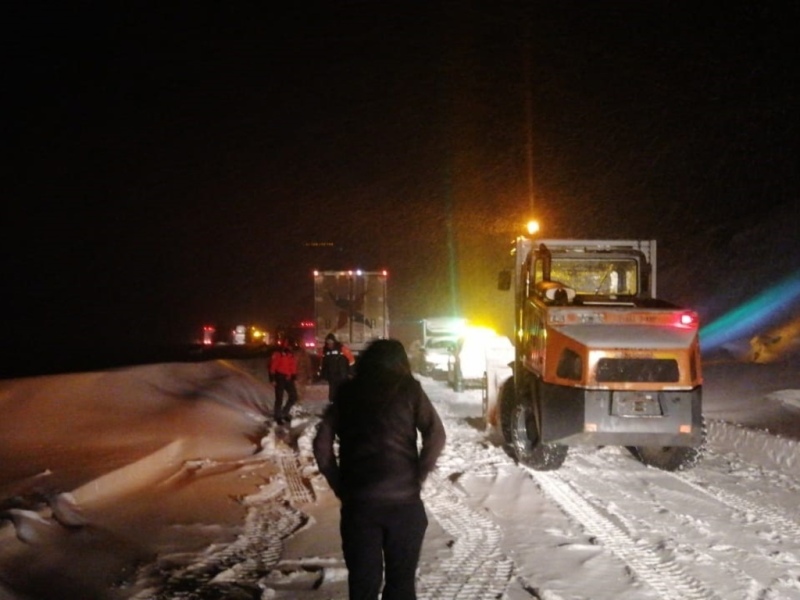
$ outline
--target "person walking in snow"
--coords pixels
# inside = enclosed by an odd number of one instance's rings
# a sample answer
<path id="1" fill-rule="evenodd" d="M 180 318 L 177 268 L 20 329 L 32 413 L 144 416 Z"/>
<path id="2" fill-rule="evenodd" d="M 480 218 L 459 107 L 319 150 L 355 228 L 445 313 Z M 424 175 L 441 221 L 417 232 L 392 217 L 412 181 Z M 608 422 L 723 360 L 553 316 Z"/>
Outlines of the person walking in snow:
<path id="1" fill-rule="evenodd" d="M 353 354 L 347 346 L 338 341 L 336 337 L 333 333 L 329 333 L 325 339 L 325 345 L 322 351 L 322 357 L 320 367 L 320 374 L 321 378 L 327 381 L 329 386 L 328 395 L 329 402 L 333 402 L 337 391 L 340 385 L 348 379 L 355 362 Z"/>
<path id="2" fill-rule="evenodd" d="M 349 599 L 377 600 L 383 583 L 383 600 L 415 600 L 415 575 L 428 522 L 421 496 L 422 483 L 434 468 L 446 442 L 444 426 L 429 398 L 412 374 L 405 349 L 398 340 L 382 339 L 371 343 L 359 358 L 354 378 L 341 384 L 334 403 L 328 405 L 319 425 L 313 444 L 314 454 L 320 470 L 341 502 L 340 529 L 344 559 L 348 570 Z M 418 432 L 422 442 L 420 450 L 417 444 Z M 338 438 L 338 454 L 334 448 Z"/>
<path id="3" fill-rule="evenodd" d="M 296 386 L 297 372 L 297 362 L 290 341 L 286 341 L 273 352 L 270 358 L 269 373 L 269 379 L 274 385 L 275 394 L 274 411 L 274 419 L 279 426 L 291 420 L 290 410 L 296 404 L 298 397 Z M 283 404 L 284 392 L 288 393 L 288 399 L 285 405 Z"/>

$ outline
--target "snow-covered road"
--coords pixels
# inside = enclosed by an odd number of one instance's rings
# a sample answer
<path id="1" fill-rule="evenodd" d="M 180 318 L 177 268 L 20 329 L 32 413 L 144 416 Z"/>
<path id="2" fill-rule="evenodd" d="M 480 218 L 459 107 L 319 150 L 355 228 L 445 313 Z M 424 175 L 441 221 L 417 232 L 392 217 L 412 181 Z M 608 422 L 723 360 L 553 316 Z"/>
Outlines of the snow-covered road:
<path id="1" fill-rule="evenodd" d="M 449 391 L 433 383 L 427 387 L 447 421 L 450 443 L 440 466 L 442 478 L 457 482 L 469 507 L 502 532 L 497 552 L 514 563 L 505 593 L 507 598 L 676 599 L 800 599 L 800 513 L 796 501 L 799 483 L 793 466 L 798 443 L 718 422 L 710 423 L 710 448 L 704 460 L 692 471 L 668 473 L 639 464 L 624 448 L 572 449 L 564 466 L 556 472 L 536 472 L 517 465 L 469 412 L 463 399 L 455 401 Z M 456 598 L 477 598 L 490 596 L 459 594 Z M 479 398 L 473 398 L 473 404 L 479 412 Z"/>
<path id="2" fill-rule="evenodd" d="M 562 469 L 554 472 L 535 472 L 513 462 L 494 433 L 485 431 L 480 417 L 480 392 L 454 393 L 441 382 L 424 378 L 423 384 L 445 420 L 449 438 L 437 472 L 426 486 L 424 496 L 431 520 L 420 566 L 418 593 L 423 600 L 483 600 L 487 598 L 565 600 L 800 600 L 800 508 L 797 503 L 800 482 L 796 470 L 797 442 L 714 421 L 709 424 L 709 451 L 694 470 L 672 474 L 643 466 L 622 448 L 572 449 Z M 294 599 L 346 599 L 346 572 L 338 550 L 337 505 L 314 466 L 310 445 L 317 416 L 310 414 L 295 420 L 296 436 L 288 446 L 273 438 L 265 440 L 266 450 L 253 460 L 276 461 L 283 476 L 266 484 L 259 495 L 248 498 L 249 518 L 240 538 L 227 549 L 214 549 L 177 570 L 160 566 L 161 586 L 150 569 L 148 592 L 136 598 L 213 598 L 223 589 L 251 598 Z"/>

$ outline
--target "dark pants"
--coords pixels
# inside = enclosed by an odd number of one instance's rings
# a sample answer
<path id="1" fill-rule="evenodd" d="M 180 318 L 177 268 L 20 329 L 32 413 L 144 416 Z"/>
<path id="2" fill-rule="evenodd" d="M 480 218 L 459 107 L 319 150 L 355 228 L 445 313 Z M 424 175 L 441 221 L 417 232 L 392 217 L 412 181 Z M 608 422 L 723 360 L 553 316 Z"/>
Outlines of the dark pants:
<path id="1" fill-rule="evenodd" d="M 385 570 L 385 583 L 382 600 L 416 600 L 415 576 L 424 537 L 428 522 L 423 503 L 419 501 L 409 504 L 398 504 L 383 506 L 342 506 L 340 528 L 344 558 L 348 571 L 349 600 L 376 600 L 379 596 Z"/>
<path id="2" fill-rule="evenodd" d="M 280 374 L 276 374 L 274 383 L 275 391 L 274 417 L 277 422 L 286 421 L 290 419 L 290 409 L 296 404 L 298 397 L 295 382 L 289 377 Z M 283 403 L 284 390 L 288 393 L 288 401 L 284 407 Z"/>
<path id="3" fill-rule="evenodd" d="M 329 390 L 328 388 L 328 399 L 331 404 L 333 402 L 338 389 L 345 380 L 346 379 L 332 379 L 328 381 Z"/>

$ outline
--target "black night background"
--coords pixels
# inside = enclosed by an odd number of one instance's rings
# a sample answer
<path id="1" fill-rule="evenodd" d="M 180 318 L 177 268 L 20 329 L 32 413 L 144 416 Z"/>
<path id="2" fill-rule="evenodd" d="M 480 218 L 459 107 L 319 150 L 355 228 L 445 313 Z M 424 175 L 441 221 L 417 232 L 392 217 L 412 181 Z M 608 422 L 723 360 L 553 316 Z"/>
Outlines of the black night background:
<path id="1" fill-rule="evenodd" d="M 7 159 L 3 190 L 2 346 L 36 360 L 37 353 L 81 347 L 190 342 L 205 322 L 275 325 L 311 316 L 313 268 L 388 268 L 390 317 L 398 322 L 454 312 L 504 329 L 510 318 L 494 285 L 511 241 L 531 215 L 541 221 L 544 237 L 658 239 L 661 296 L 697 309 L 707 322 L 800 269 L 796 140 L 797 70 L 793 61 L 797 6 L 773 0 L 727 2 L 396 2 L 385 2 L 223 3 L 32 3 L 7 11 L 4 27 L 4 140 Z"/>

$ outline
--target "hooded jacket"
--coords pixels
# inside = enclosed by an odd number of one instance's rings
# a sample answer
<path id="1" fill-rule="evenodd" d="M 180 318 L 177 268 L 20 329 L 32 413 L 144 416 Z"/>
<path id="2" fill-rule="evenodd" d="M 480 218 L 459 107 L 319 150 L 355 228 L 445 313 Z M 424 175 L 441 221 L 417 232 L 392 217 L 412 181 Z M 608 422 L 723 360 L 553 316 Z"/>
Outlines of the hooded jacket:
<path id="1" fill-rule="evenodd" d="M 357 503 L 384 504 L 413 502 L 419 500 L 422 483 L 432 470 L 445 445 L 446 435 L 442 421 L 418 381 L 409 375 L 398 376 L 392 373 L 382 373 L 373 377 L 358 377 L 342 384 L 336 402 L 328 407 L 321 421 L 314 442 L 314 453 L 321 472 L 343 504 Z M 334 451 L 334 440 L 339 439 L 338 458 Z M 418 431 L 422 440 L 422 449 L 418 451 L 417 440 Z"/>
<path id="2" fill-rule="evenodd" d="M 333 335 L 329 334 L 326 339 L 334 342 L 332 347 L 323 346 L 320 370 L 320 376 L 328 382 L 339 383 L 348 378 L 351 368 L 355 362 L 352 352 L 343 344 L 337 340 Z"/>

